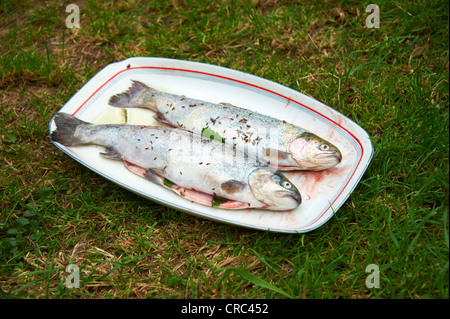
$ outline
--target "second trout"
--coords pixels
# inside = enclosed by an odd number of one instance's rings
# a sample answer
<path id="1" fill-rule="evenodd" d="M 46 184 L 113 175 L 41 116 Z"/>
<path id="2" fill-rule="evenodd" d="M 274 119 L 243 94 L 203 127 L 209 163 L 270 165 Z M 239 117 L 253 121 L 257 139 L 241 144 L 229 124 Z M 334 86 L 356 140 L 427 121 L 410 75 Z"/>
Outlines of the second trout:
<path id="1" fill-rule="evenodd" d="M 109 101 L 110 106 L 125 108 L 147 108 L 156 112 L 155 119 L 160 122 L 198 134 L 203 134 L 205 130 L 221 138 L 225 143 L 235 146 L 238 150 L 250 154 L 259 160 L 268 163 L 280 170 L 322 170 L 332 168 L 341 162 L 342 154 L 336 146 L 316 135 L 302 128 L 278 119 L 225 103 L 216 104 L 187 97 L 163 92 L 154 89 L 139 81 L 133 81 L 128 91 L 112 96 Z"/>

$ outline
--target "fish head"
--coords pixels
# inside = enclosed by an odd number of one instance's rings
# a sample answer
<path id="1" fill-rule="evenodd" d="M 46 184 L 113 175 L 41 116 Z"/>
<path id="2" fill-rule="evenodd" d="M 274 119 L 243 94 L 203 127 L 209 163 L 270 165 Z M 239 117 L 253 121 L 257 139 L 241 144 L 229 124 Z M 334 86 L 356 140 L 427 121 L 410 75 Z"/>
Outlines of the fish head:
<path id="1" fill-rule="evenodd" d="M 293 158 L 303 169 L 312 170 L 321 170 L 334 167 L 342 161 L 342 155 L 339 149 L 329 142 L 310 132 L 307 132 L 302 134 L 293 140 L 290 145 L 290 152 Z"/>
<path id="2" fill-rule="evenodd" d="M 272 167 L 268 166 L 264 166 L 253 170 L 249 176 L 249 186 L 256 199 L 265 204 L 267 209 L 280 210 L 293 210 L 301 204 L 301 196 L 298 190 L 293 183 L 288 180 L 285 176 Z"/>

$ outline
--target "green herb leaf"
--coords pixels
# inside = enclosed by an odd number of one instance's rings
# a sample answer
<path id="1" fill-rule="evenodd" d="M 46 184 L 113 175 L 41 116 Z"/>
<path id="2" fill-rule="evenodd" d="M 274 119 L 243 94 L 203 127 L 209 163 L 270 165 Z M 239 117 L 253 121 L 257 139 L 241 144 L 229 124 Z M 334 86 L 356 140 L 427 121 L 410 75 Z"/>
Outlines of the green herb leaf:
<path id="1" fill-rule="evenodd" d="M 227 199 L 215 196 L 214 195 L 212 203 L 212 207 L 216 207 L 222 205 L 220 204 L 224 203 L 228 201 Z"/>
<path id="2" fill-rule="evenodd" d="M 220 141 L 223 143 L 225 143 L 225 139 L 220 136 L 220 134 L 208 127 L 204 127 L 202 130 L 202 137 L 207 138 L 214 140 Z"/>
<path id="3" fill-rule="evenodd" d="M 174 183 L 169 180 L 165 178 L 164 177 L 164 181 L 163 182 L 165 186 L 170 187 L 174 185 L 176 183 Z"/>

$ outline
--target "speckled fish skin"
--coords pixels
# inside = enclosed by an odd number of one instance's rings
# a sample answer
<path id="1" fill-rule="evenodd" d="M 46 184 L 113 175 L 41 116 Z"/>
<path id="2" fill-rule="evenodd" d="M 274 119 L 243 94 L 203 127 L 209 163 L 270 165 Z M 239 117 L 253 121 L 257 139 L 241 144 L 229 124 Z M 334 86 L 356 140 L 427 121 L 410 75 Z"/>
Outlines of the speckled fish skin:
<path id="1" fill-rule="evenodd" d="M 179 186 L 247 204 L 244 208 L 256 208 L 276 210 L 290 210 L 296 208 L 301 202 L 301 196 L 297 189 L 280 173 L 273 168 L 264 164 L 256 165 L 250 162 L 241 161 L 236 165 L 237 156 L 229 156 L 237 153 L 230 146 L 216 141 L 202 138 L 192 133 L 180 129 L 154 126 L 125 125 L 113 124 L 96 125 L 85 122 L 65 113 L 58 113 L 54 118 L 57 129 L 52 132 L 50 137 L 54 141 L 67 146 L 90 144 L 102 145 L 108 147 L 102 155 L 108 158 L 120 160 L 142 168 L 146 171 L 145 177 L 154 182 L 161 183 L 159 177 L 164 177 Z"/>
<path id="2" fill-rule="evenodd" d="M 225 103 L 216 104 L 187 97 L 158 91 L 138 81 L 133 81 L 128 91 L 115 95 L 110 98 L 109 104 L 116 107 L 129 108 L 138 107 L 151 109 L 156 112 L 155 119 L 162 123 L 187 130 L 201 135 L 203 128 L 209 128 L 222 137 L 228 144 L 235 145 L 239 150 L 251 154 L 259 160 L 269 163 L 280 170 L 321 170 L 331 168 L 341 162 L 342 156 L 338 148 L 314 134 L 302 128 L 278 119 Z"/>

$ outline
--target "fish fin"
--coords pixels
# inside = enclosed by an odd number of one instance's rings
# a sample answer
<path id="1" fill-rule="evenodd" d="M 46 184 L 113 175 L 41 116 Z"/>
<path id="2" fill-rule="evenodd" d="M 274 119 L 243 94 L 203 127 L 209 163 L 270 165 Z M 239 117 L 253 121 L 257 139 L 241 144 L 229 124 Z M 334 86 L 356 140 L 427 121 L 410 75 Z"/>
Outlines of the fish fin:
<path id="1" fill-rule="evenodd" d="M 100 155 L 106 158 L 112 159 L 115 160 L 122 160 L 122 155 L 115 149 L 111 147 L 107 147 L 105 150 L 105 152 L 101 152 Z"/>
<path id="2" fill-rule="evenodd" d="M 146 99 L 147 94 L 154 91 L 156 93 L 157 91 L 149 87 L 145 84 L 141 82 L 133 80 L 130 88 L 126 91 L 112 96 L 109 100 L 109 105 L 116 107 L 125 108 L 134 108 L 138 107 L 149 108 L 156 111 L 156 102 L 153 103 Z"/>
<path id="3" fill-rule="evenodd" d="M 235 107 L 236 106 L 232 104 L 227 102 L 222 102 L 218 103 L 218 104 L 226 106 L 231 106 Z"/>
<path id="4" fill-rule="evenodd" d="M 268 162 L 273 165 L 277 165 L 278 162 L 281 161 L 288 159 L 291 155 L 291 154 L 286 152 L 271 148 L 265 148 L 264 151 L 265 156 L 268 158 Z"/>
<path id="5" fill-rule="evenodd" d="M 65 113 L 57 113 L 53 119 L 55 123 L 57 128 L 50 135 L 50 139 L 55 142 L 59 143 L 66 146 L 70 146 L 84 144 L 88 144 L 88 142 L 81 139 L 81 138 L 74 136 L 76 129 L 81 125 L 90 125 L 90 123 L 85 122 L 77 118 L 72 115 Z"/>
<path id="6" fill-rule="evenodd" d="M 222 190 L 229 194 L 232 194 L 242 190 L 246 187 L 246 184 L 238 181 L 236 180 L 229 180 L 229 181 L 222 183 L 221 186 Z"/>
<path id="7" fill-rule="evenodd" d="M 128 160 L 124 160 L 124 164 L 127 169 L 133 173 L 137 175 L 145 178 L 156 184 L 165 186 L 163 184 L 164 178 L 160 176 L 159 172 L 163 170 L 155 169 L 147 169 L 127 161 Z"/>
<path id="8" fill-rule="evenodd" d="M 172 125 L 165 117 L 161 112 L 157 112 L 153 117 L 155 120 L 161 123 L 166 124 L 172 126 Z"/>
<path id="9" fill-rule="evenodd" d="M 164 187 L 164 177 L 161 177 L 156 170 L 152 169 L 147 169 L 144 174 L 144 177 L 154 183 L 159 185 L 163 185 Z"/>

